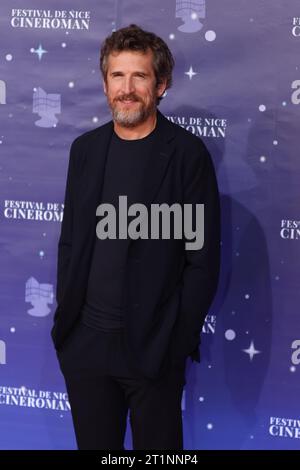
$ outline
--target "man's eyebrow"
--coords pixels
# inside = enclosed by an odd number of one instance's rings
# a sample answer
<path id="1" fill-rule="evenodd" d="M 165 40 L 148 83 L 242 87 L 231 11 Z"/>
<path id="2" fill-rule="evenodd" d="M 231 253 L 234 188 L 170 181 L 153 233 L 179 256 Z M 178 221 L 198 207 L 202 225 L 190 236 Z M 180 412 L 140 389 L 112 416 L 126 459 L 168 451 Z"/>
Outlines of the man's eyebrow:
<path id="1" fill-rule="evenodd" d="M 137 74 L 147 76 L 149 75 L 149 73 L 144 71 L 139 71 L 137 70 L 132 73 L 133 75 Z M 116 70 L 111 72 L 110 71 L 110 75 L 123 74 L 124 74 L 124 72 Z"/>

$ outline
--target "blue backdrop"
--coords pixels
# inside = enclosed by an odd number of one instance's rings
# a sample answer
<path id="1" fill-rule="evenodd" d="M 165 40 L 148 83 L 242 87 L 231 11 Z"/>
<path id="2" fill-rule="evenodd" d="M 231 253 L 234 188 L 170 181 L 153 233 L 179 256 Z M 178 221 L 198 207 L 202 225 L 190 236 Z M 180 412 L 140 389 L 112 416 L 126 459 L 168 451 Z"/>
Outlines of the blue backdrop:
<path id="1" fill-rule="evenodd" d="M 100 43 L 115 29 L 135 23 L 162 36 L 172 50 L 176 61 L 174 84 L 160 105 L 161 111 L 170 119 L 204 139 L 215 163 L 222 199 L 222 268 L 219 292 L 203 327 L 201 364 L 188 362 L 187 381 L 182 402 L 185 449 L 295 449 L 300 447 L 300 420 L 298 403 L 300 394 L 299 246 L 300 240 L 299 185 L 300 23 L 299 0 L 223 0 L 163 0 L 152 0 L 141 5 L 140 1 L 94 0 L 25 0 L 21 3 L 4 0 L 0 6 L 1 31 L 0 80 L 0 203 L 1 207 L 0 342 L 0 449 L 74 449 L 75 445 L 68 400 L 49 334 L 55 305 L 56 260 L 70 143 L 80 134 L 104 123 L 111 118 L 102 89 L 98 63 Z M 131 449 L 131 434 L 128 426 L 125 445 Z"/>

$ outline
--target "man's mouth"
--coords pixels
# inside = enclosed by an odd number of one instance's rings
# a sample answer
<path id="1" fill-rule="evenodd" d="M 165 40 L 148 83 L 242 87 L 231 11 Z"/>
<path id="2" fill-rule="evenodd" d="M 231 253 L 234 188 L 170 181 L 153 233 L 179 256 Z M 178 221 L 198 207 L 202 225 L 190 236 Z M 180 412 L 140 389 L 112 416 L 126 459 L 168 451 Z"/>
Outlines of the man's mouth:
<path id="1" fill-rule="evenodd" d="M 137 102 L 137 100 L 121 100 L 122 103 L 129 104 Z"/>

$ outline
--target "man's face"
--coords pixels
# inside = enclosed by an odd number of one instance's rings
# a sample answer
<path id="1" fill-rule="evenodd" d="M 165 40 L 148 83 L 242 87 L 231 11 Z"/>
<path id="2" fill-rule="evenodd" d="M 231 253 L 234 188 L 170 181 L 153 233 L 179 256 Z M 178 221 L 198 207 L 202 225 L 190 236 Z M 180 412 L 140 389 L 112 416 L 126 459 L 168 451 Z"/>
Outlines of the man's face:
<path id="1" fill-rule="evenodd" d="M 153 58 L 152 51 L 150 49 L 144 54 L 140 52 L 124 51 L 110 54 L 108 58 L 108 67 L 106 81 L 103 82 L 104 90 L 108 100 L 108 103 L 112 111 L 113 118 L 121 127 L 134 127 L 146 121 L 156 110 L 156 100 L 165 90 L 165 82 L 157 86 L 153 65 Z"/>

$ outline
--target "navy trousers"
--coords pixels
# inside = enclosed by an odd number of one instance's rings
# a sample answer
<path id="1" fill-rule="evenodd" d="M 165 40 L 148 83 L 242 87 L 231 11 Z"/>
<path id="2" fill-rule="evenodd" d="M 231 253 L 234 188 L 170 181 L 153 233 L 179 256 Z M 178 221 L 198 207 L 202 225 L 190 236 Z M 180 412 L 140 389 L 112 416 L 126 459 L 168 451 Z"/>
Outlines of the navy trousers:
<path id="1" fill-rule="evenodd" d="M 70 403 L 78 450 L 123 450 L 128 411 L 132 435 L 133 449 L 138 450 L 156 449 L 161 450 L 183 450 L 183 436 L 181 406 L 183 388 L 186 383 L 185 376 L 186 361 L 172 365 L 160 379 L 151 379 L 141 376 L 129 363 L 125 354 L 122 332 L 108 333 L 92 329 L 79 322 L 63 346 L 62 350 L 58 354 L 59 363 L 65 380 Z"/>

